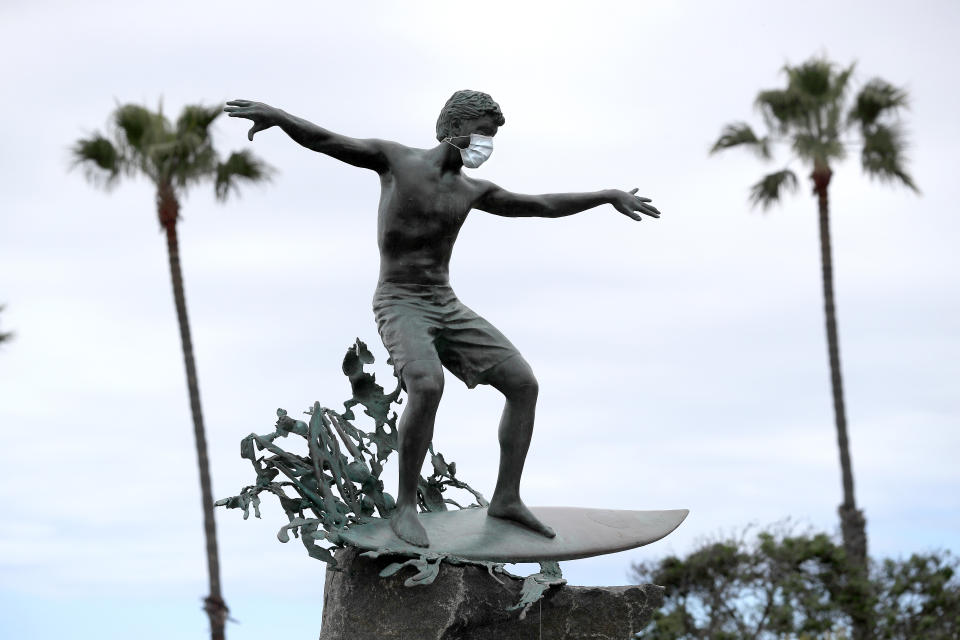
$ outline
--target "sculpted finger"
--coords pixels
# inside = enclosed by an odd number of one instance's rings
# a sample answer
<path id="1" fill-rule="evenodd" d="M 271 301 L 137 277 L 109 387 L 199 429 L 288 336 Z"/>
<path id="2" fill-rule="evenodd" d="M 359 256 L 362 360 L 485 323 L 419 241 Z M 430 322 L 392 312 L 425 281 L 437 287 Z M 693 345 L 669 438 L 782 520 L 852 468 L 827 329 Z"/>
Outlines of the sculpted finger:
<path id="1" fill-rule="evenodd" d="M 653 200 L 650 198 L 638 196 L 634 196 L 641 202 L 650 202 Z"/>
<path id="2" fill-rule="evenodd" d="M 222 110 L 225 112 L 242 116 L 247 117 L 243 114 L 248 114 L 254 112 L 254 108 L 249 105 L 240 105 L 232 104 L 228 102 L 226 107 Z"/>
<path id="3" fill-rule="evenodd" d="M 635 188 L 633 189 L 628 192 L 632 195 L 637 193 L 638 192 L 638 188 Z"/>
<path id="4" fill-rule="evenodd" d="M 239 99 L 231 100 L 226 102 L 227 105 L 232 106 L 236 106 L 240 107 L 245 106 L 249 106 L 251 101 Z"/>
<path id="5" fill-rule="evenodd" d="M 248 133 L 248 141 L 252 141 L 255 133 L 264 129 L 264 127 L 259 123 L 255 123 L 251 128 Z"/>

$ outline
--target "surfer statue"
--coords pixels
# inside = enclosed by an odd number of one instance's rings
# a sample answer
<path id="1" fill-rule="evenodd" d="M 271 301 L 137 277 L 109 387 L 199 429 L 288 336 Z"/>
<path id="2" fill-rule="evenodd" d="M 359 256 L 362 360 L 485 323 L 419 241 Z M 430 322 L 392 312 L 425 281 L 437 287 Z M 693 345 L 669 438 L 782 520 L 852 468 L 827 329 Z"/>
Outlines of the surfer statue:
<path id="1" fill-rule="evenodd" d="M 460 169 L 478 167 L 491 155 L 493 138 L 505 121 L 498 104 L 486 93 L 466 90 L 454 93 L 441 110 L 436 127 L 437 146 L 423 150 L 380 139 L 357 139 L 334 133 L 267 104 L 245 100 L 227 101 L 227 114 L 254 121 L 247 138 L 252 141 L 255 133 L 277 125 L 298 144 L 358 167 L 378 172 L 381 183 L 377 233 L 380 256 L 379 282 L 372 302 L 378 329 L 408 396 L 398 427 L 399 483 L 396 509 L 389 523 L 395 535 L 410 544 L 424 548 L 431 544 L 417 514 L 417 482 L 434 429 L 435 418 L 444 386 L 443 366 L 472 388 L 479 384 L 490 384 L 506 397 L 499 428 L 500 460 L 496 487 L 486 514 L 513 521 L 552 539 L 554 530 L 539 520 L 520 498 L 520 479 L 532 435 L 538 386 L 530 365 L 501 332 L 458 300 L 449 284 L 449 261 L 458 232 L 472 208 L 505 217 L 563 217 L 607 204 L 633 220 L 661 215 L 648 198 L 615 189 L 586 193 L 530 195 L 512 193 L 488 181 L 467 177 Z"/>

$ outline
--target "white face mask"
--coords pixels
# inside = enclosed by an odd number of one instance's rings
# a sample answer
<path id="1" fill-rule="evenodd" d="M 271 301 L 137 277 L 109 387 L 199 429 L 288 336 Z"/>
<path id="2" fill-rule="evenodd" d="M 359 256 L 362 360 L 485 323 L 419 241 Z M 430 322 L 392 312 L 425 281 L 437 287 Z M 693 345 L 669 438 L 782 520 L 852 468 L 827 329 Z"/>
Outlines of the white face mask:
<path id="1" fill-rule="evenodd" d="M 477 168 L 491 156 L 493 149 L 493 136 L 489 136 L 473 133 L 470 136 L 470 144 L 465 148 L 461 148 L 457 147 L 460 152 L 463 165 L 468 168 Z M 456 147 L 451 141 L 452 138 L 446 138 L 444 141 Z"/>

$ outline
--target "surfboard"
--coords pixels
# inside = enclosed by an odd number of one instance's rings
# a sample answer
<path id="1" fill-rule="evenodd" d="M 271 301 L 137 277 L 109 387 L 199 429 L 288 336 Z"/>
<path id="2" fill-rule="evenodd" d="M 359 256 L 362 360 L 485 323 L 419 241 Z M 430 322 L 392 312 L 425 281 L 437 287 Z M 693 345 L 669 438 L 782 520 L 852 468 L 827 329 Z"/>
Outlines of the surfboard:
<path id="1" fill-rule="evenodd" d="M 635 548 L 657 541 L 675 530 L 690 512 L 686 509 L 651 511 L 616 510 L 566 507 L 530 507 L 536 517 L 555 530 L 557 537 L 549 539 L 515 522 L 488 516 L 486 507 L 418 514 L 420 521 L 426 530 L 431 544 L 428 548 L 411 545 L 398 538 L 390 528 L 388 519 L 374 518 L 339 533 L 345 542 L 362 549 L 411 554 L 433 553 L 448 554 L 471 560 L 511 563 L 570 560 L 617 552 Z"/>

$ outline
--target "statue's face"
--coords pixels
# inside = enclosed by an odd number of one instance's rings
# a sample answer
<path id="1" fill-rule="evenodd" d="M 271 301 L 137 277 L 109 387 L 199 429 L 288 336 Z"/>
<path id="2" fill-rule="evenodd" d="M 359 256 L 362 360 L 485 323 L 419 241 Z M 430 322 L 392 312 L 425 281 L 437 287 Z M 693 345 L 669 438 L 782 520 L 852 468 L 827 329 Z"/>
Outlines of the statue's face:
<path id="1" fill-rule="evenodd" d="M 485 115 L 474 119 L 455 120 L 452 124 L 451 129 L 451 142 L 459 148 L 465 148 L 469 145 L 471 132 L 491 137 L 495 136 L 499 128 L 492 116 Z"/>

